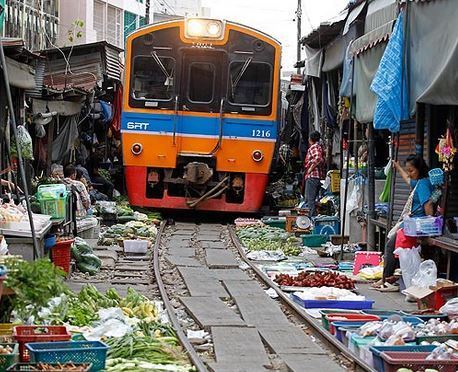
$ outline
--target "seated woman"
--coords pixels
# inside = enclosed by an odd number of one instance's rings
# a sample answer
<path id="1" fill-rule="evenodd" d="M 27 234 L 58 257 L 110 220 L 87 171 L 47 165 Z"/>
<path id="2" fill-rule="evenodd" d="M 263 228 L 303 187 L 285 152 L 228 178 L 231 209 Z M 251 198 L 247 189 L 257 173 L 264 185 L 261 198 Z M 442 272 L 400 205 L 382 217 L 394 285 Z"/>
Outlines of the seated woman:
<path id="1" fill-rule="evenodd" d="M 394 165 L 403 179 L 410 187 L 413 192 L 412 206 L 409 215 L 412 217 L 419 217 L 430 216 L 434 214 L 434 203 L 430 200 L 433 192 L 433 187 L 429 179 L 428 173 L 429 169 L 424 160 L 420 155 L 409 155 L 405 163 L 405 170 L 400 166 L 399 162 L 394 162 Z M 389 238 L 385 248 L 384 257 L 384 266 L 383 277 L 379 282 L 374 283 L 372 287 L 382 291 L 399 291 L 398 287 L 391 285 L 399 279 L 394 274 L 399 265 L 399 261 L 394 255 L 396 239 L 398 231 Z"/>

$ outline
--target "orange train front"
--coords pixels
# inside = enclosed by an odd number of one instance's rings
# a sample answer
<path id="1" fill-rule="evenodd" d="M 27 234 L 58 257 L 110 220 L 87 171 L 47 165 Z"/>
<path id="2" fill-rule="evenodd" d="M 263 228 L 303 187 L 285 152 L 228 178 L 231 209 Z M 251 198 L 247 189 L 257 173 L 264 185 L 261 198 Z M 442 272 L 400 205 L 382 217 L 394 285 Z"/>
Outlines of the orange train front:
<path id="1" fill-rule="evenodd" d="M 280 44 L 272 38 L 258 31 L 230 22 L 200 18 L 193 18 L 150 25 L 128 36 L 126 48 L 126 76 L 122 120 L 122 136 L 126 183 L 130 202 L 134 206 L 174 209 L 190 209 L 235 212 L 255 212 L 261 207 L 277 139 L 279 111 Z"/>

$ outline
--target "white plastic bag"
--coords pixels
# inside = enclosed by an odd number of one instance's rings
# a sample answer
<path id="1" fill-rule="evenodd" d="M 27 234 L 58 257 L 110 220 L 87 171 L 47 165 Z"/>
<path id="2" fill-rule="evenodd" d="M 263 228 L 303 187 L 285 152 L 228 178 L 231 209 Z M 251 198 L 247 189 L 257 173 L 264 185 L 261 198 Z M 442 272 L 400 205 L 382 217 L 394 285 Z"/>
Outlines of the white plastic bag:
<path id="1" fill-rule="evenodd" d="M 451 299 L 444 305 L 438 310 L 442 313 L 443 313 L 447 314 L 450 320 L 454 319 L 458 319 L 458 297 L 454 297 L 456 298 Z"/>
<path id="2" fill-rule="evenodd" d="M 412 284 L 412 278 L 416 275 L 419 270 L 421 262 L 420 252 L 421 248 L 419 245 L 418 247 L 410 249 L 401 248 L 397 248 L 394 252 L 394 254 L 399 256 L 400 266 L 402 273 L 402 277 L 406 288 L 409 288 Z"/>
<path id="3" fill-rule="evenodd" d="M 428 288 L 435 285 L 437 280 L 437 267 L 434 261 L 430 260 L 426 260 L 421 263 L 418 271 L 412 279 L 412 285 L 424 288 Z"/>

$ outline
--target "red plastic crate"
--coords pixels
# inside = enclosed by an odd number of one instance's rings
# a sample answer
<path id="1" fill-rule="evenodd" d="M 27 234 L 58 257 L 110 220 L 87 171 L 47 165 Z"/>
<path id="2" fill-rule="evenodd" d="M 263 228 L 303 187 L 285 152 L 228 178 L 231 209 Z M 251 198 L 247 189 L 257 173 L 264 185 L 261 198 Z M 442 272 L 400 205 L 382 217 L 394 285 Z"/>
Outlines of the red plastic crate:
<path id="1" fill-rule="evenodd" d="M 442 372 L 456 372 L 458 367 L 458 358 L 454 358 L 451 360 L 426 360 L 426 357 L 431 353 L 427 352 L 384 352 L 380 354 L 384 362 L 384 372 L 395 372 L 402 368 L 407 368 L 417 372 L 422 371 L 429 368 L 438 370 Z"/>
<path id="2" fill-rule="evenodd" d="M 375 315 L 361 314 L 351 314 L 331 313 L 326 315 L 326 317 L 329 323 L 329 329 L 330 333 L 334 335 L 336 331 L 334 325 L 333 327 L 332 322 L 336 322 L 340 321 L 345 322 L 363 322 L 376 321 L 380 320 L 380 317 Z"/>
<path id="3" fill-rule="evenodd" d="M 15 326 L 13 329 L 13 337 L 19 344 L 19 353 L 21 362 L 27 362 L 31 359 L 25 346 L 26 343 L 41 342 L 50 342 L 67 341 L 71 339 L 71 335 L 65 326 L 45 326 L 33 325 L 31 326 Z"/>
<path id="4" fill-rule="evenodd" d="M 73 239 L 69 240 L 57 242 L 54 247 L 51 248 L 51 259 L 55 266 L 62 268 L 66 273 L 70 273 L 71 253 L 71 246 L 75 240 Z"/>

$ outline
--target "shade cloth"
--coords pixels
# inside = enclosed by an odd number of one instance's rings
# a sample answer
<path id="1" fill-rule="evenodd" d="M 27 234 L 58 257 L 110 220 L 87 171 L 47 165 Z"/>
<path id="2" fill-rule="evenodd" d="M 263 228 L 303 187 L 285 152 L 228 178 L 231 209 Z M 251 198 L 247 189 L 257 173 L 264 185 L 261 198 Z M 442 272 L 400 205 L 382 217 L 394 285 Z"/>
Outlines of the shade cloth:
<path id="1" fill-rule="evenodd" d="M 320 77 L 322 64 L 323 64 L 323 49 L 315 49 L 310 47 L 306 45 L 305 48 L 306 59 L 305 60 L 305 70 L 304 72 L 306 76 Z"/>
<path id="2" fill-rule="evenodd" d="M 456 24 L 458 17 L 458 8 L 456 0 L 442 0 L 438 1 L 411 3 L 410 26 L 410 105 L 411 113 L 415 112 L 415 102 L 437 105 L 458 105 L 458 28 Z"/>

